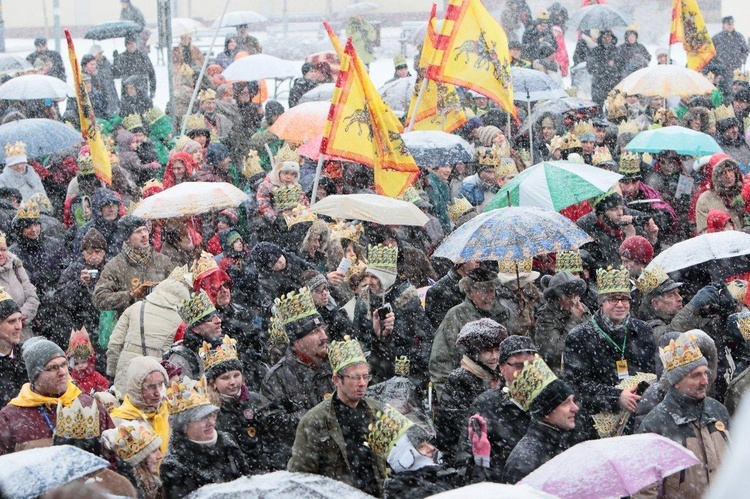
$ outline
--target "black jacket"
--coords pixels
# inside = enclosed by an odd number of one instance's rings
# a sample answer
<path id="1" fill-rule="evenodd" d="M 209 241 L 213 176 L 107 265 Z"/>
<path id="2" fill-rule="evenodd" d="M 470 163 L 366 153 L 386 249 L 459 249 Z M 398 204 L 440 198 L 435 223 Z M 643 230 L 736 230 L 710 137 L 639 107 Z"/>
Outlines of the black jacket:
<path id="1" fill-rule="evenodd" d="M 80 280 L 81 270 L 86 269 L 102 270 L 104 263 L 97 269 L 87 264 L 80 258 L 69 265 L 63 272 L 59 280 L 55 294 L 55 300 L 69 316 L 70 326 L 79 330 L 83 325 L 91 335 L 98 329 L 99 317 L 99 312 L 93 304 L 92 298 L 94 289 L 97 279 L 93 277 L 90 286 L 84 286 Z"/>
<path id="2" fill-rule="evenodd" d="M 237 348 L 239 359 L 243 365 L 243 375 L 245 383 L 251 391 L 259 391 L 262 382 L 269 370 L 266 359 L 265 344 L 267 340 L 267 334 L 259 326 L 252 314 L 244 307 L 233 302 L 225 307 L 216 307 L 222 321 L 222 331 L 237 341 Z"/>
<path id="3" fill-rule="evenodd" d="M 602 34 L 597 39 L 598 45 L 592 49 L 587 60 L 587 68 L 592 77 L 592 100 L 601 105 L 606 98 L 610 90 L 621 80 L 625 64 L 617 48 L 617 39 L 613 34 L 612 41 L 609 45 L 604 45 L 602 41 Z"/>
<path id="4" fill-rule="evenodd" d="M 24 383 L 28 382 L 28 377 L 23 358 L 21 354 L 21 344 L 13 346 L 12 355 L 0 356 L 0 407 L 5 407 L 10 400 L 17 396 Z"/>
<path id="5" fill-rule="evenodd" d="M 425 301 L 425 311 L 430 322 L 435 329 L 437 329 L 448 311 L 453 307 L 464 301 L 464 294 L 460 291 L 458 286 L 461 276 L 452 268 L 447 274 L 440 279 L 431 287 L 427 291 Z"/>
<path id="6" fill-rule="evenodd" d="M 37 57 L 44 56 L 50 59 L 52 67 L 48 74 L 48 75 L 59 79 L 66 82 L 66 73 L 62 58 L 60 53 L 56 51 L 48 49 L 40 52 L 38 51 L 33 52 L 26 57 L 26 59 L 33 67 Z"/>
<path id="7" fill-rule="evenodd" d="M 310 81 L 304 78 L 296 78 L 294 83 L 289 93 L 288 103 L 290 108 L 296 106 L 300 98 L 306 93 L 311 90 L 320 85 L 320 82 Z"/>
<path id="8" fill-rule="evenodd" d="M 147 88 L 150 96 L 154 96 L 156 89 L 156 75 L 152 64 L 148 56 L 139 50 L 132 53 L 126 51 L 120 54 L 116 54 L 113 63 L 113 74 L 114 78 L 121 78 L 124 80 L 131 76 L 140 75 L 145 79 L 142 80 L 148 84 L 143 90 Z"/>
<path id="9" fill-rule="evenodd" d="M 265 418 L 268 402 L 260 393 L 249 391 L 244 384 L 238 397 L 229 401 L 223 399 L 217 421 L 217 429 L 229 433 L 236 441 L 248 465 L 248 471 L 253 474 L 266 472 L 268 468 L 265 445 L 267 440 L 274 437 L 272 431 Z"/>
<path id="10" fill-rule="evenodd" d="M 571 431 L 565 431 L 532 418 L 526 434 L 517 444 L 508 457 L 504 471 L 504 481 L 511 484 L 515 484 L 545 463 L 570 447 Z"/>
<path id="11" fill-rule="evenodd" d="M 460 487 L 466 484 L 465 475 L 457 470 L 440 466 L 427 466 L 415 471 L 395 472 L 391 471 L 384 483 L 384 498 L 389 499 L 420 499 Z"/>

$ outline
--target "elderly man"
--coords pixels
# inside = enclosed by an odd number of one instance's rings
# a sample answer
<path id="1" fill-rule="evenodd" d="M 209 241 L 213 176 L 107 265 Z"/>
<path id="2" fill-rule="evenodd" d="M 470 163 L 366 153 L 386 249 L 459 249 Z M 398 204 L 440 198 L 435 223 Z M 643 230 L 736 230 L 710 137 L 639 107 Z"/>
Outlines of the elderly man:
<path id="1" fill-rule="evenodd" d="M 22 196 L 22 201 L 27 201 L 35 194 L 40 193 L 47 197 L 47 194 L 39 176 L 33 168 L 29 167 L 26 151 L 26 144 L 22 142 L 17 142 L 14 144 L 5 144 L 5 167 L 0 174 L 0 187 L 15 188 L 19 190 Z"/>
<path id="2" fill-rule="evenodd" d="M 66 71 L 60 53 L 56 51 L 48 49 L 47 44 L 47 39 L 44 37 L 37 37 L 34 42 L 35 51 L 30 54 L 25 58 L 33 67 L 38 58 L 48 58 L 52 65 L 52 68 L 47 74 L 66 82 Z"/>
<path id="3" fill-rule="evenodd" d="M 382 485 L 385 478 L 385 459 L 369 446 L 362 445 L 367 439 L 369 430 L 377 421 L 377 413 L 382 410 L 381 404 L 375 400 L 365 396 L 371 375 L 369 366 L 358 341 L 347 337 L 342 341 L 332 341 L 329 359 L 333 373 L 332 380 L 336 390 L 335 394 L 317 405 L 302 418 L 297 428 L 292 454 L 287 467 L 288 471 L 320 474 L 351 485 L 371 495 L 378 497 L 382 496 Z"/>
<path id="4" fill-rule="evenodd" d="M 459 288 L 459 283 L 462 278 L 466 277 L 467 273 L 479 267 L 479 262 L 466 262 L 454 265 L 445 276 L 440 279 L 432 286 L 428 288 L 425 300 L 425 311 L 434 328 L 438 328 L 450 309 L 464 301 L 464 295 Z"/>
<path id="5" fill-rule="evenodd" d="M 214 305 L 205 291 L 201 290 L 197 293 L 192 294 L 189 300 L 178 309 L 179 313 L 186 326 L 185 336 L 182 343 L 172 348 L 170 352 L 169 361 L 182 368 L 183 375 L 193 379 L 200 379 L 204 374 L 204 364 L 199 354 L 200 349 L 204 343 L 209 343 L 213 349 L 221 344 L 222 334 L 222 320 Z"/>

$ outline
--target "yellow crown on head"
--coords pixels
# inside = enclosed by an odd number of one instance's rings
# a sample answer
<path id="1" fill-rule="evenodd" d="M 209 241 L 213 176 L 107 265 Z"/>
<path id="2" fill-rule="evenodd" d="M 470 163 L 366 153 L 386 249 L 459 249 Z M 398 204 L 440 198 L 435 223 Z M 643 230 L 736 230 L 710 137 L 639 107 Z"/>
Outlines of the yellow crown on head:
<path id="1" fill-rule="evenodd" d="M 556 273 L 564 272 L 577 273 L 583 272 L 583 264 L 581 256 L 578 251 L 559 251 L 556 256 Z"/>
<path id="2" fill-rule="evenodd" d="M 202 115 L 198 114 L 190 114 L 185 119 L 185 128 L 186 132 L 196 130 L 208 128 L 206 124 L 205 119 Z"/>
<path id="3" fill-rule="evenodd" d="M 219 268 L 214 256 L 205 251 L 202 251 L 200 257 L 194 261 L 189 271 L 193 274 L 195 280 L 202 277 L 209 272 Z"/>
<path id="4" fill-rule="evenodd" d="M 581 137 L 585 135 L 589 135 L 593 136 L 595 132 L 593 122 L 590 120 L 586 121 L 579 121 L 574 124 L 573 133 L 579 137 Z"/>
<path id="5" fill-rule="evenodd" d="M 747 292 L 748 286 L 748 282 L 744 280 L 740 279 L 736 279 L 727 284 L 727 288 L 732 297 L 736 300 L 738 304 L 744 304 Z"/>
<path id="6" fill-rule="evenodd" d="M 39 206 L 42 212 L 50 214 L 54 212 L 54 207 L 49 199 L 46 194 L 39 192 L 35 192 L 28 200 L 36 202 Z"/>
<path id="7" fill-rule="evenodd" d="M 79 153 L 76 159 L 77 169 L 77 175 L 94 175 L 94 166 L 93 159 L 90 153 L 86 152 L 84 153 Z"/>
<path id="8" fill-rule="evenodd" d="M 403 355 L 399 357 L 396 357 L 395 362 L 395 368 L 394 372 L 395 376 L 409 377 L 410 373 L 410 360 L 407 356 Z"/>
<path id="9" fill-rule="evenodd" d="M 582 148 L 582 145 L 579 139 L 575 134 L 569 133 L 562 138 L 561 143 L 560 149 L 564 151 L 571 150 L 577 148 Z"/>
<path id="10" fill-rule="evenodd" d="M 358 243 L 363 230 L 362 224 L 347 224 L 343 221 L 340 221 L 334 224 L 329 224 L 331 231 L 331 240 L 340 239 L 346 239 Z"/>
<path id="11" fill-rule="evenodd" d="M 301 204 L 302 196 L 302 192 L 301 187 L 296 183 L 274 189 L 272 193 L 273 204 L 276 210 L 282 211 L 296 207 Z"/>
<path id="12" fill-rule="evenodd" d="M 499 165 L 501 159 L 500 150 L 496 148 L 488 147 L 477 147 L 475 150 L 475 159 L 480 165 L 484 165 L 495 166 Z"/>
<path id="13" fill-rule="evenodd" d="M 638 134 L 641 130 L 637 122 L 633 120 L 629 120 L 624 122 L 623 122 L 618 125 L 618 135 L 626 133 Z"/>
<path id="14" fill-rule="evenodd" d="M 25 202 L 20 205 L 15 218 L 20 220 L 23 219 L 39 219 L 40 215 L 40 206 L 35 202 L 30 200 Z"/>
<path id="15" fill-rule="evenodd" d="M 565 88 L 565 92 L 571 97 L 577 97 L 579 88 L 575 86 L 572 86 L 570 87 Z"/>
<path id="16" fill-rule="evenodd" d="M 741 314 L 743 315 L 737 314 L 737 323 L 738 329 L 740 333 L 745 341 L 750 341 L 750 316 L 744 316 L 747 314 Z"/>
<path id="17" fill-rule="evenodd" d="M 626 31 L 633 31 L 638 32 L 639 30 L 639 25 L 636 23 L 632 23 L 626 27 Z"/>
<path id="18" fill-rule="evenodd" d="M 689 364 L 702 358 L 703 355 L 697 343 L 697 337 L 693 334 L 683 334 L 675 340 L 671 340 L 668 345 L 660 349 L 660 357 L 667 371 L 671 371 L 676 368 Z"/>
<path id="19" fill-rule="evenodd" d="M 99 413 L 97 404 L 93 402 L 90 406 L 84 407 L 81 402 L 78 396 L 69 407 L 65 407 L 61 402 L 58 403 L 56 425 L 54 433 L 56 437 L 80 440 L 81 439 L 99 438 L 100 434 Z"/>
<path id="20" fill-rule="evenodd" d="M 514 160 L 510 158 L 502 157 L 500 163 L 495 166 L 495 173 L 497 177 L 501 178 L 518 175 L 519 173 Z"/>
<path id="21" fill-rule="evenodd" d="M 290 162 L 299 163 L 299 155 L 296 150 L 286 141 L 277 152 L 275 156 L 275 162 L 280 163 L 288 161 Z"/>
<path id="22" fill-rule="evenodd" d="M 131 131 L 137 128 L 143 128 L 143 123 L 142 118 L 140 114 L 130 114 L 123 119 L 123 125 L 126 130 Z"/>
<path id="23" fill-rule="evenodd" d="M 0 286 L 0 302 L 8 300 L 13 300 L 12 296 L 7 292 L 3 286 Z M 3 236 L 4 238 L 4 233 Z"/>
<path id="24" fill-rule="evenodd" d="M 368 248 L 368 267 L 378 269 L 389 270 L 396 273 L 398 256 L 398 246 L 388 246 L 381 244 L 374 246 L 370 245 Z"/>
<path id="25" fill-rule="evenodd" d="M 167 389 L 166 396 L 170 415 L 178 414 L 193 408 L 211 404 L 208 394 L 205 378 L 195 381 L 186 377 L 179 383 L 174 383 Z"/>
<path id="26" fill-rule="evenodd" d="M 110 154 L 114 154 L 116 151 L 115 146 L 115 142 L 111 136 L 104 135 L 103 134 L 102 139 L 107 150 Z"/>
<path id="27" fill-rule="evenodd" d="M 549 149 L 551 153 L 558 149 L 562 149 L 563 145 L 563 137 L 558 135 L 556 135 L 551 138 L 549 145 Z"/>
<path id="28" fill-rule="evenodd" d="M 286 332 L 283 327 L 281 320 L 275 316 L 270 317 L 270 325 L 268 333 L 269 335 L 269 342 L 273 345 L 286 345 L 290 343 L 289 338 Z"/>
<path id="29" fill-rule="evenodd" d="M 624 95 L 619 92 L 611 92 L 605 102 L 606 105 L 608 118 L 612 120 L 621 118 L 627 116 L 627 104 Z"/>
<path id="30" fill-rule="evenodd" d="M 345 274 L 345 280 L 348 282 L 356 274 L 366 271 L 367 267 L 367 262 L 359 260 L 350 265 Z"/>
<path id="31" fill-rule="evenodd" d="M 726 119 L 735 118 L 734 109 L 732 105 L 720 105 L 714 109 L 714 115 L 717 122 Z"/>
<path id="32" fill-rule="evenodd" d="M 257 174 L 265 172 L 260 162 L 259 154 L 254 150 L 250 150 L 247 155 L 245 161 L 244 165 L 243 174 L 247 179 Z"/>
<path id="33" fill-rule="evenodd" d="M 367 362 L 364 353 L 358 340 L 351 339 L 347 334 L 342 341 L 332 341 L 328 353 L 328 358 L 332 368 L 332 373 L 337 374 L 349 366 L 354 364 Z"/>
<path id="34" fill-rule="evenodd" d="M 197 293 L 193 293 L 188 300 L 183 301 L 178 311 L 179 315 L 186 324 L 189 327 L 197 323 L 202 319 L 216 311 L 215 307 L 207 294 L 204 290 L 201 290 Z"/>
<path id="35" fill-rule="evenodd" d="M 541 10 L 538 14 L 537 18 L 541 20 L 549 20 L 550 18 L 550 12 L 546 10 Z"/>
<path id="36" fill-rule="evenodd" d="M 23 141 L 18 141 L 13 144 L 6 143 L 4 147 L 5 151 L 6 159 L 16 156 L 26 156 L 26 145 Z"/>
<path id="37" fill-rule="evenodd" d="M 747 71 L 743 71 L 739 68 L 733 70 L 733 81 L 745 82 L 746 83 L 750 82 L 749 76 Z"/>
<path id="38" fill-rule="evenodd" d="M 447 210 L 449 216 L 451 220 L 455 223 L 459 218 L 470 210 L 474 208 L 473 206 L 466 198 L 461 197 L 455 199 L 453 204 L 448 205 Z"/>
<path id="39" fill-rule="evenodd" d="M 142 186 L 142 191 L 146 191 L 150 189 L 155 188 L 163 189 L 163 184 L 160 180 L 156 179 L 150 179 Z"/>
<path id="40" fill-rule="evenodd" d="M 149 125 L 152 124 L 165 115 L 163 111 L 159 107 L 154 106 L 145 113 L 144 113 L 143 117 Z"/>
<path id="41" fill-rule="evenodd" d="M 292 291 L 274 300 L 275 314 L 283 326 L 307 317 L 315 316 L 318 313 L 310 291 L 306 286 L 296 291 Z"/>
<path id="42" fill-rule="evenodd" d="M 671 109 L 667 108 L 660 108 L 654 113 L 653 122 L 662 126 L 665 126 L 668 121 L 673 119 L 677 119 L 676 114 Z"/>
<path id="43" fill-rule="evenodd" d="M 187 265 L 182 265 L 184 266 L 175 267 L 172 271 L 168 277 L 176 280 L 181 281 L 186 276 L 191 276 L 190 271 Z"/>
<path id="44" fill-rule="evenodd" d="M 619 293 L 630 294 L 631 288 L 628 270 L 622 267 L 618 269 L 613 269 L 611 265 L 606 269 L 599 268 L 596 272 L 598 288 L 598 295 L 602 295 L 612 293 Z"/>
<path id="45" fill-rule="evenodd" d="M 525 361 L 523 369 L 518 373 L 516 378 L 509 386 L 509 396 L 518 403 L 524 411 L 528 411 L 532 402 L 542 391 L 545 387 L 558 378 L 555 375 L 538 354 L 535 354 L 532 362 Z"/>
<path id="46" fill-rule="evenodd" d="M 613 158 L 608 148 L 606 147 L 600 147 L 596 148 L 592 156 L 592 165 L 596 166 L 602 163 L 607 162 L 613 161 Z"/>
<path id="47" fill-rule="evenodd" d="M 390 452 L 397 442 L 407 431 L 414 423 L 406 417 L 389 405 L 385 405 L 382 411 L 377 411 L 374 423 L 369 424 L 369 433 L 367 439 L 367 443 L 371 449 L 380 455 L 387 458 Z"/>
<path id="48" fill-rule="evenodd" d="M 641 155 L 635 152 L 626 151 L 621 155 L 620 160 L 619 173 L 624 175 L 631 174 L 641 174 Z"/>
<path id="49" fill-rule="evenodd" d="M 643 296 L 646 296 L 652 292 L 669 278 L 669 277 L 665 270 L 658 264 L 654 264 L 651 268 L 645 269 L 636 281 L 636 286 Z"/>
<path id="50" fill-rule="evenodd" d="M 185 63 L 184 63 L 179 67 L 178 71 L 178 75 L 181 76 L 190 76 L 194 75 L 195 72 L 193 68 L 189 65 Z"/>
<path id="51" fill-rule="evenodd" d="M 207 371 L 214 366 L 220 363 L 235 360 L 239 360 L 236 347 L 237 340 L 231 338 L 227 335 L 224 335 L 222 343 L 214 349 L 209 343 L 203 342 L 203 343 L 199 350 L 199 354 L 203 362 L 205 370 Z"/>
<path id="52" fill-rule="evenodd" d="M 528 273 L 532 272 L 533 266 L 533 258 L 526 258 L 519 260 L 502 260 L 498 261 L 498 273 L 505 274 L 515 274 L 517 268 L 519 273 Z"/>
<path id="53" fill-rule="evenodd" d="M 301 205 L 297 205 L 290 211 L 284 214 L 284 218 L 288 228 L 299 223 L 308 222 L 314 222 L 318 220 L 317 215 L 308 207 Z"/>
<path id="54" fill-rule="evenodd" d="M 198 97 L 200 103 L 202 103 L 207 100 L 216 99 L 216 91 L 212 89 L 206 89 L 201 91 L 200 90 Z"/>
<path id="55" fill-rule="evenodd" d="M 112 449 L 121 460 L 126 461 L 134 457 L 153 442 L 158 436 L 146 422 L 136 421 L 125 421 L 118 425 L 114 433 L 114 437 L 107 440 Z"/>

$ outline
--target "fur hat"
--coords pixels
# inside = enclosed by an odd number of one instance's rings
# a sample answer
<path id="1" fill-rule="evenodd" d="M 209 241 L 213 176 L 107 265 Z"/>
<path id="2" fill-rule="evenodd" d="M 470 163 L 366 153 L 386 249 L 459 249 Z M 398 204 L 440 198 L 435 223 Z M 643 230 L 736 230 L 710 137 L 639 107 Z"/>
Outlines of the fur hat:
<path id="1" fill-rule="evenodd" d="M 108 243 L 104 237 L 96 228 L 93 227 L 88 230 L 84 236 L 81 241 L 81 251 L 96 249 L 100 249 L 106 251 L 108 247 Z"/>
<path id="2" fill-rule="evenodd" d="M 477 268 L 472 270 L 464 277 L 459 282 L 459 290 L 465 294 L 472 289 L 473 286 L 485 284 L 499 286 L 501 284 L 497 273 L 482 267 Z"/>
<path id="3" fill-rule="evenodd" d="M 576 277 L 569 272 L 557 272 L 554 276 L 546 275 L 541 278 L 541 283 L 543 290 L 543 296 L 546 301 L 574 294 L 580 296 L 584 294 L 586 290 L 586 284 L 584 280 Z"/>
<path id="4" fill-rule="evenodd" d="M 469 322 L 462 327 L 456 341 L 456 346 L 462 348 L 470 354 L 476 355 L 483 351 L 499 347 L 501 341 L 507 337 L 507 331 L 505 327 L 493 320 L 488 318 L 481 319 Z"/>

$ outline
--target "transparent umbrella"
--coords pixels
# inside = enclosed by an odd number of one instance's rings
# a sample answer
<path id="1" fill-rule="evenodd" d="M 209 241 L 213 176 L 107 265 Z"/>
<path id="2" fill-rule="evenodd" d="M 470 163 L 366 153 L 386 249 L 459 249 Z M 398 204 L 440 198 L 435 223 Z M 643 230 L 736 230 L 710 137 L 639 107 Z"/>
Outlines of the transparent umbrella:
<path id="1" fill-rule="evenodd" d="M 247 10 L 249 11 L 233 11 L 225 14 L 221 21 L 221 25 L 218 26 L 220 19 L 216 19 L 211 28 L 222 27 L 233 27 L 248 24 L 267 22 L 268 20 L 265 16 L 257 12 Z"/>
<path id="2" fill-rule="evenodd" d="M 37 158 L 54 153 L 75 145 L 83 140 L 80 132 L 57 121 L 39 118 L 32 119 L 14 120 L 0 126 L 0 146 L 10 143 L 21 141 L 25 143 L 28 157 Z M 0 147 L 0 163 L 5 161 L 5 149 Z"/>
<path id="3" fill-rule="evenodd" d="M 34 74 L 23 75 L 13 78 L 0 86 L 0 100 L 27 100 L 50 99 L 63 99 L 69 96 L 75 96 L 73 89 L 60 79 L 51 76 Z"/>

